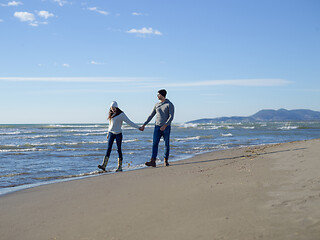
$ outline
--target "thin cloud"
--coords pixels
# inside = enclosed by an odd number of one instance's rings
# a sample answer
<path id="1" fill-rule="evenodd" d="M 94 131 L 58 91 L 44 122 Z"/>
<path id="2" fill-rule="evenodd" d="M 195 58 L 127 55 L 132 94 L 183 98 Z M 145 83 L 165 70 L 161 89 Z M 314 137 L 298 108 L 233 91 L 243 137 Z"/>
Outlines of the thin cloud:
<path id="1" fill-rule="evenodd" d="M 94 61 L 91 61 L 90 64 L 95 65 L 104 65 L 105 63 L 98 62 Z"/>
<path id="2" fill-rule="evenodd" d="M 300 91 L 311 92 L 320 92 L 320 89 L 299 89 L 299 93 Z"/>
<path id="3" fill-rule="evenodd" d="M 90 83 L 94 82 L 117 83 L 129 83 L 127 82 L 135 83 L 140 82 L 138 83 L 144 82 L 148 83 L 151 81 L 158 80 L 154 78 L 138 77 L 0 77 L 0 81 L 24 82 L 86 82 Z"/>
<path id="4" fill-rule="evenodd" d="M 35 17 L 33 13 L 25 12 L 15 12 L 14 15 L 14 17 L 18 18 L 20 21 L 25 22 L 33 22 L 35 21 Z"/>
<path id="5" fill-rule="evenodd" d="M 68 2 L 63 0 L 53 0 L 53 2 L 55 2 L 59 4 L 60 7 L 61 5 L 61 7 L 65 5 L 66 4 L 68 4 Z"/>
<path id="6" fill-rule="evenodd" d="M 236 80 L 219 80 L 199 81 L 192 82 L 176 83 L 172 83 L 166 84 L 166 86 L 173 87 L 193 87 L 214 86 L 241 86 L 262 87 L 284 86 L 292 83 L 293 82 L 287 80 L 281 79 L 240 79 Z"/>
<path id="7" fill-rule="evenodd" d="M 41 10 L 43 11 L 39 11 L 38 14 L 38 16 L 42 17 L 46 19 L 51 18 L 49 17 L 54 17 L 54 14 L 53 13 L 49 13 L 48 11 Z"/>
<path id="8" fill-rule="evenodd" d="M 30 26 L 36 27 L 40 25 L 39 24 L 45 25 L 49 23 L 47 22 L 41 22 L 37 21 L 35 16 L 33 13 L 27 12 L 15 12 L 14 15 L 14 17 L 18 18 L 21 22 L 28 22 Z M 46 19 L 55 15 L 46 11 L 41 11 L 37 13 L 39 16 Z"/>
<path id="9" fill-rule="evenodd" d="M 144 90 L 138 89 L 133 88 L 132 85 L 130 85 L 131 87 L 127 89 L 125 88 L 112 88 L 100 89 L 102 88 L 96 89 L 97 88 L 90 89 L 86 88 L 78 89 L 72 89 L 46 90 L 41 90 L 41 94 L 56 94 L 75 93 L 119 93 L 130 93 L 145 92 Z M 28 94 L 38 94 L 39 92 L 39 90 L 30 90 L 29 89 Z"/>
<path id="10" fill-rule="evenodd" d="M 101 10 L 100 10 L 96 7 L 88 7 L 89 12 L 90 11 L 93 11 L 104 15 L 108 15 L 109 13 L 105 11 Z"/>
<path id="11" fill-rule="evenodd" d="M 150 27 L 148 28 L 144 27 L 140 29 L 132 29 L 128 31 L 127 32 L 127 33 L 144 35 L 162 35 L 162 33 L 161 32 Z"/>
<path id="12" fill-rule="evenodd" d="M 31 26 L 36 27 L 40 26 L 39 25 L 39 23 L 37 22 L 32 22 L 28 24 Z"/>
<path id="13" fill-rule="evenodd" d="M 99 83 L 133 83 L 141 89 L 144 88 L 158 88 L 162 87 L 169 88 L 180 88 L 178 89 L 188 88 L 218 86 L 253 87 L 271 87 L 284 86 L 294 83 L 284 79 L 249 79 L 227 80 L 216 80 L 204 81 L 182 82 L 172 83 L 172 81 L 159 78 L 135 77 L 6 77 L 0 77 L 0 81 L 10 81 L 39 82 L 76 82 Z"/>
<path id="14" fill-rule="evenodd" d="M 66 63 L 61 65 L 64 67 L 65 67 L 69 68 L 70 66 L 71 65 Z"/>
<path id="15" fill-rule="evenodd" d="M 0 19 L 0 23 L 3 22 L 5 21 L 2 19 Z"/>
<path id="16" fill-rule="evenodd" d="M 137 12 L 133 12 L 132 15 L 135 16 L 142 16 L 144 14 Z"/>
<path id="17" fill-rule="evenodd" d="M 0 4 L 1 6 L 6 7 L 16 6 L 23 5 L 23 3 L 22 2 L 12 1 L 10 2 L 9 2 L 6 4 Z"/>
<path id="18" fill-rule="evenodd" d="M 276 87 L 285 86 L 293 83 L 293 82 L 283 79 L 238 79 L 234 80 L 217 80 L 199 81 L 177 82 L 167 81 L 155 82 L 148 84 L 144 84 L 142 87 L 150 88 L 149 87 L 155 88 L 159 88 L 163 87 L 168 88 L 180 88 L 178 89 L 187 88 L 206 87 L 208 88 L 214 86 L 222 86 L 245 87 Z"/>

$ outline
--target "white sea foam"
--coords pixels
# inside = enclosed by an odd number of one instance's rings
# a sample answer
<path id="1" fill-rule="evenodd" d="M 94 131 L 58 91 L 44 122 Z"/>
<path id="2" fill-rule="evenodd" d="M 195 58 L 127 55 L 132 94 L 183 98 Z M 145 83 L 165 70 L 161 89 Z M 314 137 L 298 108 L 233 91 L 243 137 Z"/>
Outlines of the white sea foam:
<path id="1" fill-rule="evenodd" d="M 69 130 L 64 130 L 64 132 L 71 132 L 71 133 L 75 132 L 79 132 L 83 133 L 81 132 L 90 133 L 94 133 L 99 132 L 104 133 L 108 132 L 104 129 L 71 129 Z"/>
<path id="2" fill-rule="evenodd" d="M 21 134 L 21 131 L 15 131 L 13 132 L 6 132 L 0 133 L 0 135 L 16 135 Z"/>
<path id="3" fill-rule="evenodd" d="M 49 127 L 60 128 L 93 128 L 100 127 L 104 127 L 104 125 L 67 125 L 55 124 L 51 124 L 53 125 L 49 125 Z"/>
<path id="4" fill-rule="evenodd" d="M 122 127 L 123 129 L 130 130 L 139 130 L 137 129 L 126 124 L 125 123 Z"/>
<path id="5" fill-rule="evenodd" d="M 228 134 L 221 134 L 222 137 L 230 137 L 234 136 L 230 133 L 226 133 Z"/>
<path id="6" fill-rule="evenodd" d="M 198 140 L 202 137 L 198 136 L 195 136 L 197 137 L 193 137 L 179 138 L 175 138 L 174 140 L 179 142 L 180 141 L 187 141 Z"/>
<path id="7" fill-rule="evenodd" d="M 282 126 L 284 127 L 280 127 L 277 129 L 282 130 L 292 130 L 300 128 L 297 126 Z"/>
<path id="8" fill-rule="evenodd" d="M 42 149 L 40 150 L 36 148 L 28 148 L 24 149 L 0 149 L 0 152 L 25 152 L 40 151 L 49 151 L 46 149 Z"/>
<path id="9" fill-rule="evenodd" d="M 105 141 L 82 141 L 80 142 L 66 142 L 40 143 L 31 143 L 19 145 L 0 145 L 0 152 L 10 152 L 37 151 L 51 151 L 48 149 L 39 149 L 38 147 L 58 146 L 74 146 L 90 144 L 104 144 L 107 142 Z"/>
<path id="10" fill-rule="evenodd" d="M 198 127 L 198 124 L 190 123 L 185 123 L 180 125 L 179 124 L 179 128 L 194 128 Z"/>
<path id="11" fill-rule="evenodd" d="M 223 126 L 219 126 L 213 125 L 215 126 L 207 126 L 201 127 L 201 129 L 210 130 L 215 130 L 223 128 Z"/>
<path id="12" fill-rule="evenodd" d="M 33 136 L 25 136 L 20 138 L 25 139 L 30 139 L 45 138 L 55 138 L 63 136 L 61 135 L 35 135 Z"/>
<path id="13" fill-rule="evenodd" d="M 25 172 L 23 173 L 14 173 L 10 174 L 0 175 L 0 178 L 7 178 L 19 176 L 25 175 L 29 175 L 30 174 Z"/>
<path id="14" fill-rule="evenodd" d="M 123 143 L 133 142 L 137 142 L 141 140 L 137 139 L 131 139 L 129 140 L 123 140 Z"/>
<path id="15" fill-rule="evenodd" d="M 102 133 L 82 133 L 74 134 L 72 135 L 79 136 L 95 136 L 102 135 L 106 135 L 106 133 L 104 132 L 100 132 Z"/>

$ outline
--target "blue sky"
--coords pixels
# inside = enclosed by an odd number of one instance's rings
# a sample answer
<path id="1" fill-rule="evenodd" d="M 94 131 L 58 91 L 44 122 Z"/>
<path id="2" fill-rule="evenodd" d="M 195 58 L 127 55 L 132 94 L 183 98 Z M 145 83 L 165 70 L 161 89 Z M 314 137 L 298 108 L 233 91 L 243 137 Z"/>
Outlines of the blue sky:
<path id="1" fill-rule="evenodd" d="M 159 1 L 153 0 L 34 0 L 8 1 L 0 0 L 0 123 L 106 123 L 106 114 L 112 100 L 116 100 L 123 111 L 135 122 L 143 122 L 150 113 L 157 100 L 156 95 L 159 89 L 166 88 L 168 92 L 167 96 L 176 106 L 175 123 L 183 122 L 200 118 L 228 116 L 248 116 L 262 109 L 309 109 L 320 111 L 320 2 L 316 0 L 166 0 Z"/>

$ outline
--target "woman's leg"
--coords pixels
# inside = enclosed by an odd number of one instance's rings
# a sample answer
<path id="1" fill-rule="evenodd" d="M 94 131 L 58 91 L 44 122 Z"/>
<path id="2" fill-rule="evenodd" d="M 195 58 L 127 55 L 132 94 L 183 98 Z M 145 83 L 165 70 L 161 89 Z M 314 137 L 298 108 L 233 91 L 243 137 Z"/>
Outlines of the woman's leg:
<path id="1" fill-rule="evenodd" d="M 107 152 L 103 160 L 103 161 L 102 165 L 98 165 L 98 169 L 99 168 L 105 171 L 106 167 L 108 163 L 109 158 L 112 148 L 112 147 L 114 140 L 114 134 L 110 133 L 108 135 L 108 145 L 107 143 L 108 147 Z"/>
<path id="2" fill-rule="evenodd" d="M 122 137 L 123 139 L 122 133 L 116 135 L 116 140 L 119 157 L 118 160 L 118 167 L 116 171 L 117 172 L 122 171 L 122 159 L 123 159 L 121 146 L 122 144 Z"/>
<path id="3" fill-rule="evenodd" d="M 108 138 L 108 142 L 107 144 L 108 146 L 106 154 L 106 157 L 110 157 L 111 151 L 112 151 L 112 147 L 114 140 L 116 137 L 116 135 L 110 132 Z"/>
<path id="4" fill-rule="evenodd" d="M 121 145 L 122 147 L 122 142 L 123 136 L 121 132 L 120 134 L 116 134 L 116 142 L 118 151 L 119 159 L 123 160 L 121 159 L 123 159 L 122 150 Z"/>

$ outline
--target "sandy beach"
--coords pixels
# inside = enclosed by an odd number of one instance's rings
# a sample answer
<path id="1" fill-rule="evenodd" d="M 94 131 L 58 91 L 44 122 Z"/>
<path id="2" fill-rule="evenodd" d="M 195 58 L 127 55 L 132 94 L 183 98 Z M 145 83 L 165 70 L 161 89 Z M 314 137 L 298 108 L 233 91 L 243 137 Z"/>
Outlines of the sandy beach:
<path id="1" fill-rule="evenodd" d="M 5 195 L 0 197 L 0 232 L 1 240 L 90 239 L 108 239 L 112 240 L 137 239 L 208 239 L 221 240 L 228 239 L 237 240 L 266 239 L 315 240 L 320 239 L 320 139 L 313 140 L 218 151 L 204 154 L 185 160 L 171 163 L 169 167 L 150 168 L 113 174 L 106 174 L 95 177 L 41 186 Z"/>

